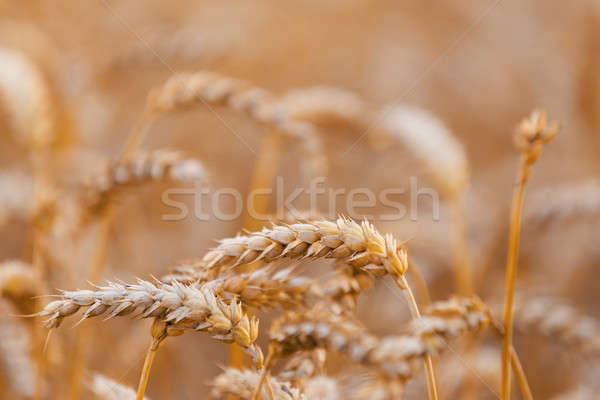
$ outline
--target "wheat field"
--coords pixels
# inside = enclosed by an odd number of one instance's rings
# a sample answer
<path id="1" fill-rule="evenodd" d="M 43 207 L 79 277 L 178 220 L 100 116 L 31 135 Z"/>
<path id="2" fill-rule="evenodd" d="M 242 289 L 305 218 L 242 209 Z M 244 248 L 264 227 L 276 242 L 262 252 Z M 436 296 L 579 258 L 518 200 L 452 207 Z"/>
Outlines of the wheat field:
<path id="1" fill-rule="evenodd" d="M 600 282 L 594 269 L 600 262 L 600 74 L 600 4 L 594 0 L 566 3 L 554 0 L 422 1 L 329 0 L 201 2 L 32 0 L 0 2 L 0 400 L 103 399 L 237 399 L 260 400 L 517 399 L 590 400 L 600 398 Z"/>

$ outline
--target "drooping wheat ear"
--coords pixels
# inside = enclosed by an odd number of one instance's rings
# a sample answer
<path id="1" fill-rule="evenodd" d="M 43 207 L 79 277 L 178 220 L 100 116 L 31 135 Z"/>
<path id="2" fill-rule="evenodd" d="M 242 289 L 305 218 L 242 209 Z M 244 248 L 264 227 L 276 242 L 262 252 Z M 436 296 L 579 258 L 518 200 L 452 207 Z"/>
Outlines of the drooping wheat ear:
<path id="1" fill-rule="evenodd" d="M 309 123 L 295 120 L 277 100 L 267 91 L 242 80 L 226 77 L 209 71 L 201 71 L 194 73 L 182 73 L 174 75 L 163 85 L 151 91 L 148 97 L 148 110 L 154 114 L 167 112 L 197 104 L 201 104 L 209 106 L 221 106 L 245 113 L 252 119 L 269 126 L 281 133 L 301 141 L 304 149 L 307 164 L 313 175 L 324 169 L 325 159 L 320 140 L 313 126 Z"/>
<path id="2" fill-rule="evenodd" d="M 254 371 L 247 369 L 240 370 L 232 368 L 226 368 L 223 373 L 217 376 L 212 382 L 211 398 L 219 400 L 223 400 L 231 398 L 231 396 L 245 400 L 251 400 L 254 389 L 256 388 L 260 378 L 260 374 Z M 261 400 L 296 400 L 305 399 L 297 388 L 295 388 L 288 382 L 271 377 L 269 381 L 271 385 L 273 397 L 270 396 L 269 390 L 265 387 L 258 398 Z"/>
<path id="3" fill-rule="evenodd" d="M 89 209 L 94 210 L 106 205 L 111 196 L 124 189 L 145 184 L 154 181 L 160 181 L 164 180 L 186 182 L 207 181 L 207 173 L 202 163 L 196 159 L 186 158 L 179 152 L 164 150 L 155 150 L 150 152 L 137 152 L 127 159 L 108 164 L 102 173 L 92 178 L 85 186 Z"/>
<path id="4" fill-rule="evenodd" d="M 176 334 L 185 329 L 210 332 L 215 339 L 226 342 L 235 342 L 247 350 L 259 367 L 262 363 L 262 354 L 255 343 L 258 333 L 258 320 L 254 317 L 250 318 L 242 309 L 241 303 L 235 300 L 228 303 L 215 294 L 208 283 L 198 287 L 182 285 L 176 282 L 172 284 L 160 283 L 154 284 L 148 281 L 138 280 L 137 284 L 109 283 L 95 291 L 89 290 L 63 291 L 59 299 L 48 304 L 38 315 L 48 319 L 43 324 L 48 328 L 57 328 L 65 317 L 73 315 L 81 308 L 87 308 L 82 319 L 103 315 L 109 318 L 128 315 L 137 311 L 142 318 L 154 317 L 167 323 L 168 334 Z"/>
<path id="5" fill-rule="evenodd" d="M 13 393 L 24 398 L 32 398 L 34 393 L 36 370 L 35 364 L 32 358 L 33 341 L 29 330 L 22 321 L 9 315 L 13 314 L 15 309 L 10 307 L 8 303 L 0 299 L 0 363 L 2 366 L 2 371 L 9 377 L 8 381 Z M 3 391 L 8 391 L 8 388 L 3 388 Z"/>
<path id="6" fill-rule="evenodd" d="M 579 349 L 579 354 L 585 357 L 600 357 L 600 323 L 593 317 L 583 314 L 563 299 L 551 297 L 533 297 L 521 299 L 522 304 L 517 309 L 518 313 L 515 322 L 517 329 L 529 333 L 536 333 L 546 336 L 556 339 L 572 348 Z"/>
<path id="7" fill-rule="evenodd" d="M 56 140 L 55 133 L 55 115 L 56 111 L 53 106 L 52 97 L 43 74 L 35 64 L 25 55 L 19 51 L 6 48 L 0 48 L 0 102 L 7 109 L 17 140 L 31 148 L 40 148 L 50 145 Z"/>
<path id="8" fill-rule="evenodd" d="M 101 374 L 95 373 L 87 385 L 90 391 L 96 396 L 101 399 L 108 400 L 136 400 L 136 394 L 135 390 Z M 145 400 L 149 400 L 149 398 L 145 396 Z"/>
<path id="9" fill-rule="evenodd" d="M 253 271 L 241 273 L 232 272 L 223 274 L 219 276 L 214 276 L 213 271 L 204 269 L 199 270 L 189 267 L 176 267 L 172 274 L 163 277 L 162 281 L 169 283 L 176 282 L 189 285 L 207 284 L 215 294 L 223 300 L 230 301 L 237 299 L 247 306 L 259 309 L 264 308 L 291 307 L 304 304 L 312 297 L 317 297 L 321 294 L 316 292 L 310 279 L 296 275 L 294 265 L 283 268 L 275 264 L 268 264 Z"/>
<path id="10" fill-rule="evenodd" d="M 339 88 L 323 86 L 317 86 L 304 89 L 297 89 L 291 90 L 281 97 L 281 103 L 292 116 L 296 119 L 310 122 L 320 127 L 327 128 L 337 127 L 357 131 L 364 131 L 375 118 L 373 111 L 360 97 L 353 93 Z"/>
<path id="11" fill-rule="evenodd" d="M 487 308 L 478 298 L 456 298 L 443 302 L 434 303 L 426 310 L 427 314 L 411 323 L 411 331 L 410 335 L 394 336 L 378 339 L 370 334 L 362 327 L 342 314 L 335 313 L 319 304 L 309 312 L 301 314 L 290 312 L 272 323 L 270 332 L 272 348 L 277 357 L 285 357 L 301 351 L 321 348 L 346 354 L 355 362 L 378 367 L 383 376 L 404 381 L 408 379 L 415 373 L 415 361 L 421 362 L 429 354 L 434 354 L 444 349 L 448 340 L 470 331 L 475 331 L 491 323 L 491 315 Z"/>
<path id="12" fill-rule="evenodd" d="M 203 259 L 204 267 L 214 268 L 247 264 L 259 260 L 271 261 L 287 258 L 296 259 L 332 258 L 341 260 L 356 268 L 361 268 L 378 273 L 402 276 L 406 270 L 406 251 L 398 246 L 396 240 L 389 234 L 384 237 L 369 222 L 364 221 L 360 224 L 346 217 L 339 217 L 336 222 L 322 220 L 308 221 L 304 223 L 285 225 L 274 225 L 270 228 L 264 228 L 260 231 L 221 240 L 218 246 L 207 253 Z"/>
<path id="13" fill-rule="evenodd" d="M 548 123 L 545 111 L 534 111 L 529 118 L 524 119 L 519 126 L 514 137 L 515 146 L 521 151 L 521 159 L 517 185 L 514 190 L 511 209 L 511 218 L 507 260 L 504 311 L 504 327 L 505 331 L 502 344 L 502 377 L 501 394 L 503 400 L 510 400 L 510 366 L 513 330 L 513 307 L 520 237 L 521 217 L 525 187 L 530 177 L 531 166 L 535 163 L 539 156 L 543 145 L 552 140 L 558 133 L 559 127 L 557 123 Z"/>

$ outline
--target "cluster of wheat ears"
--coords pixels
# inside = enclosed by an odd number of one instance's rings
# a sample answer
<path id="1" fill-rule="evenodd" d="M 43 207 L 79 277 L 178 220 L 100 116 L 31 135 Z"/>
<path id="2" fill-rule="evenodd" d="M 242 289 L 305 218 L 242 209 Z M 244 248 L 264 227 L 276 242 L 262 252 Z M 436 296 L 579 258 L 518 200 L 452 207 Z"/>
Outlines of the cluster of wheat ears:
<path id="1" fill-rule="evenodd" d="M 208 72 L 175 75 L 149 93 L 144 111 L 132 130 L 119 157 L 88 181 L 62 186 L 49 172 L 60 137 L 60 116 L 42 75 L 27 57 L 15 51 L 0 50 L 0 95 L 15 132 L 29 153 L 34 177 L 33 193 L 20 199 L 13 188 L 2 206 L 8 216 L 20 213 L 31 220 L 30 259 L 6 261 L 0 265 L 0 293 L 8 300 L 5 312 L 13 316 L 0 326 L 0 350 L 18 372 L 9 379 L 19 387 L 34 382 L 33 388 L 21 388 L 21 394 L 39 399 L 49 395 L 48 371 L 54 368 L 46 353 L 51 331 L 61 328 L 65 319 L 79 315 L 78 335 L 69 378 L 72 398 L 79 398 L 83 385 L 101 397 L 141 400 L 152 381 L 151 367 L 163 344 L 185 333 L 205 332 L 218 342 L 230 344 L 234 362 L 212 381 L 212 398 L 269 399 L 396 399 L 405 397 L 408 383 L 421 373 L 426 377 L 428 399 L 448 397 L 439 387 L 438 356 L 456 340 L 467 340 L 469 348 L 481 346 L 475 335 L 486 328 L 495 335 L 502 354 L 497 370 L 502 399 L 510 400 L 513 378 L 523 399 L 533 399 L 526 375 L 512 341 L 515 324 L 553 335 L 588 355 L 600 352 L 599 328 L 594 320 L 551 297 L 526 299 L 518 313 L 514 309 L 524 191 L 542 148 L 558 134 L 558 125 L 547 120 L 544 111 L 535 111 L 518 125 L 514 138 L 515 148 L 521 155 L 510 215 L 504 298 L 485 303 L 476 293 L 482 279 L 472 269 L 464 212 L 464 195 L 469 183 L 469 167 L 461 145 L 437 119 L 423 110 L 400 106 L 376 110 L 351 92 L 325 87 L 297 90 L 280 97 L 245 81 Z M 104 281 L 107 248 L 121 194 L 153 181 L 207 181 L 210 166 L 168 150 L 142 151 L 143 142 L 154 122 L 164 114 L 191 107 L 239 112 L 265 128 L 272 137 L 281 136 L 301 152 L 302 168 L 306 174 L 322 173 L 328 164 L 319 137 L 331 127 L 360 131 L 368 129 L 373 120 L 382 119 L 381 132 L 407 148 L 427 168 L 452 210 L 453 259 L 456 294 L 443 301 L 430 302 L 427 285 L 403 238 L 380 232 L 369 220 L 355 220 L 341 215 L 336 219 L 292 215 L 259 228 L 249 227 L 236 236 L 222 239 L 198 258 L 169 268 L 162 277 L 145 277 L 124 281 Z M 87 380 L 85 349 L 93 344 L 94 336 L 84 321 L 95 316 L 108 320 L 126 316 L 132 325 L 151 318 L 149 344 L 136 392 L 98 373 Z M 98 228 L 87 271 L 90 288 L 54 291 L 47 286 L 52 253 L 59 250 L 50 238 L 60 234 L 65 237 L 97 224 Z M 356 317 L 357 299 L 379 279 L 393 281 L 405 298 L 412 320 L 395 334 L 379 337 Z M 341 381 L 344 369 L 328 376 L 327 358 L 342 356 L 346 361 L 346 380 L 355 373 L 369 376 L 359 387 L 344 391 Z M 315 280 L 299 266 L 315 260 L 330 260 L 335 266 L 327 279 Z M 257 314 L 264 309 L 280 312 L 267 330 Z M 533 222 L 566 210 L 560 205 L 528 217 Z M 29 337 L 33 351 L 18 341 Z M 503 315 L 496 315 L 499 303 L 504 303 Z M 261 152 L 278 151 L 268 145 Z"/>

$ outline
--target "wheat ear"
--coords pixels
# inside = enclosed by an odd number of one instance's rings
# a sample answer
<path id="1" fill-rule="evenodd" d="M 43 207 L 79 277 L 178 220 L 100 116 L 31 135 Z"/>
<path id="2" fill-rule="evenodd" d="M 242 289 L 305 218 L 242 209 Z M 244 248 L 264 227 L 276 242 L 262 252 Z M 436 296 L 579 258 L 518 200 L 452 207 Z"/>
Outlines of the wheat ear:
<path id="1" fill-rule="evenodd" d="M 530 117 L 522 121 L 515 136 L 515 144 L 521 152 L 521 159 L 517 185 L 513 194 L 507 263 L 506 270 L 505 298 L 504 307 L 504 327 L 505 331 L 502 344 L 502 377 L 501 394 L 503 400 L 510 400 L 510 350 L 512 345 L 513 329 L 513 307 L 518 257 L 522 207 L 525 187 L 530 177 L 531 166 L 536 162 L 544 144 L 552 140 L 558 134 L 558 125 L 554 123 L 548 124 L 545 112 L 541 111 L 534 111 Z"/>
<path id="2" fill-rule="evenodd" d="M 167 112 L 197 104 L 221 106 L 246 113 L 252 119 L 271 127 L 276 131 L 300 141 L 304 148 L 305 157 L 312 175 L 324 170 L 325 161 L 320 140 L 313 126 L 309 123 L 295 120 L 277 100 L 267 91 L 242 80 L 226 77 L 209 71 L 201 71 L 194 73 L 182 73 L 174 75 L 161 86 L 151 91 L 148 97 L 148 109 L 154 114 Z"/>

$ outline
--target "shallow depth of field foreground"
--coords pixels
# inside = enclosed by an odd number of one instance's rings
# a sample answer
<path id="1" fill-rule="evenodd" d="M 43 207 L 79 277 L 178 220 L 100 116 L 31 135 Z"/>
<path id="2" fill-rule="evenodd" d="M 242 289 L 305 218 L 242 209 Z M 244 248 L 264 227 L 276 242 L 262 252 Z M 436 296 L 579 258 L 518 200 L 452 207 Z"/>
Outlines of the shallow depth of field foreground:
<path id="1" fill-rule="evenodd" d="M 0 1 L 0 400 L 201 400 L 266 400 L 519 399 L 590 400 L 600 398 L 600 235 L 600 3 L 592 0 L 379 1 L 361 0 L 236 1 L 78 0 Z"/>

